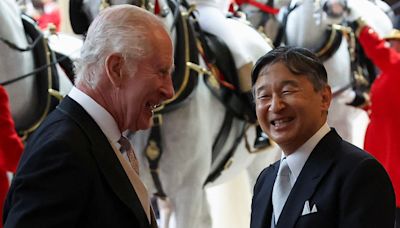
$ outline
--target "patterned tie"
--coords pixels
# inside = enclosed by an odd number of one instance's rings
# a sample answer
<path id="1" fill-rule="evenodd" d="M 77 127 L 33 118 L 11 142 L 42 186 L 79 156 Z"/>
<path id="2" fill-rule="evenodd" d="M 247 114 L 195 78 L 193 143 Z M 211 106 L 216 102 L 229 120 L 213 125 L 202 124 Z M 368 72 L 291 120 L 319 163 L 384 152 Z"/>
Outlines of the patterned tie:
<path id="1" fill-rule="evenodd" d="M 276 224 L 290 192 L 292 187 L 290 181 L 290 174 L 291 172 L 286 160 L 286 157 L 282 159 L 275 183 L 273 189 L 272 198 L 273 208 L 275 220 L 275 224 Z"/>
<path id="2" fill-rule="evenodd" d="M 120 149 L 121 153 L 127 152 L 126 153 L 127 155 L 130 163 L 132 167 L 139 176 L 139 164 L 132 147 L 129 141 L 126 137 L 123 136 L 122 135 L 118 141 L 118 143 L 121 145 Z"/>

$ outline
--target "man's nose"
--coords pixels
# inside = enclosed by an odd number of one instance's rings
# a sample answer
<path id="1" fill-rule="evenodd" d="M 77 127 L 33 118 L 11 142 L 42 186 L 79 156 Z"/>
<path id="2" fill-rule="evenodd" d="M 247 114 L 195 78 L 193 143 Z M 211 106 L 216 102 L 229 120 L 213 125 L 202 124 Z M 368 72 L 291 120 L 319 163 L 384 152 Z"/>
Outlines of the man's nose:
<path id="1" fill-rule="evenodd" d="M 282 98 L 276 95 L 274 95 L 271 100 L 271 102 L 268 110 L 272 112 L 278 112 L 284 108 L 284 106 L 285 106 L 283 101 Z"/>
<path id="2" fill-rule="evenodd" d="M 165 82 L 161 89 L 161 91 L 166 100 L 169 99 L 171 99 L 174 95 L 175 93 L 171 77 L 168 77 L 168 78 Z"/>

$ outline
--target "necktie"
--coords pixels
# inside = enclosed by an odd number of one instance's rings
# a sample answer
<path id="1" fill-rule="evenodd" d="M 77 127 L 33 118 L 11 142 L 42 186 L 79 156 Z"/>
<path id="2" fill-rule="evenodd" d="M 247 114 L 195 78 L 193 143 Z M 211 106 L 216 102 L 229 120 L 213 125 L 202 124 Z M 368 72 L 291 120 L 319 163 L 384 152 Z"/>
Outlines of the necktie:
<path id="1" fill-rule="evenodd" d="M 275 220 L 275 224 L 276 224 L 290 192 L 292 187 L 290 181 L 290 174 L 291 172 L 286 160 L 286 158 L 283 158 L 281 162 L 280 166 L 275 183 L 273 188 L 272 197 L 273 208 Z"/>
<path id="2" fill-rule="evenodd" d="M 121 137 L 118 141 L 118 142 L 121 146 L 120 149 L 121 153 L 127 152 L 126 153 L 127 155 L 130 163 L 132 167 L 139 176 L 139 164 L 132 147 L 129 141 L 126 137 L 122 136 Z"/>
<path id="3" fill-rule="evenodd" d="M 121 145 L 120 150 L 121 154 L 122 153 L 126 152 L 129 160 L 130 165 L 129 163 L 128 165 L 126 161 L 123 161 L 129 166 L 133 168 L 134 172 L 130 170 L 131 171 L 126 171 L 129 178 L 135 190 L 144 209 L 148 219 L 149 219 L 149 222 L 153 222 L 151 220 L 151 212 L 147 189 L 146 188 L 140 179 L 139 174 L 139 166 L 138 161 L 135 155 L 132 147 L 129 141 L 126 137 L 122 136 L 121 137 L 117 142 Z M 121 159 L 126 160 L 122 157 L 121 155 Z M 126 170 L 125 166 L 124 169 Z"/>

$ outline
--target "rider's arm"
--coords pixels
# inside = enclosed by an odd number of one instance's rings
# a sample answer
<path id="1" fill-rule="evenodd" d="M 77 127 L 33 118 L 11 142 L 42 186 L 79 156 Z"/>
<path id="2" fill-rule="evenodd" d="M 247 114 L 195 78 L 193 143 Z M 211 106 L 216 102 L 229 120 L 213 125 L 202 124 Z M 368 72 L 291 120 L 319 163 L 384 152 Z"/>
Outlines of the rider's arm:
<path id="1" fill-rule="evenodd" d="M 393 65 L 399 64 L 400 60 L 400 54 L 395 51 L 394 49 L 390 48 L 390 44 L 383 39 L 379 37 L 379 36 L 370 26 L 364 25 L 359 29 L 359 33 L 358 38 L 366 54 L 379 69 L 384 72 L 389 72 L 394 69 Z"/>
<path id="2" fill-rule="evenodd" d="M 23 145 L 15 130 L 14 126 L 14 122 L 11 115 L 9 103 L 8 96 L 4 88 L 0 85 L 0 169 L 6 171 L 15 172 L 19 159 L 23 149 Z"/>

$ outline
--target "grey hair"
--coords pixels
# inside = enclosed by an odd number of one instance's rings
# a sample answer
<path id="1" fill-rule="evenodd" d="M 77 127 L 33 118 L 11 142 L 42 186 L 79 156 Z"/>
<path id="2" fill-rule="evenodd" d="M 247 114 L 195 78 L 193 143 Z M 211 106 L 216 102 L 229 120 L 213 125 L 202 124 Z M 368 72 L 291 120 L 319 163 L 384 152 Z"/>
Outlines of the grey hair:
<path id="1" fill-rule="evenodd" d="M 254 96 L 254 85 L 256 82 L 258 77 L 264 72 L 272 65 L 279 62 L 284 64 L 289 70 L 289 71 L 295 75 L 302 75 L 306 76 L 313 85 L 315 91 L 319 91 L 324 88 L 327 84 L 327 72 L 323 64 L 317 56 L 310 51 L 304 48 L 293 47 L 287 46 L 282 47 L 278 47 L 272 50 L 260 58 L 253 67 L 252 72 L 252 76 L 253 94 Z"/>
<path id="2" fill-rule="evenodd" d="M 149 36 L 154 28 L 157 26 L 165 27 L 162 23 L 156 16 L 145 10 L 135 6 L 121 5 L 117 6 L 113 6 L 102 11 L 93 21 L 88 30 L 87 35 L 81 50 L 80 58 L 76 64 L 76 75 L 75 84 L 85 83 L 92 88 L 96 87 L 100 75 L 105 69 L 105 61 L 108 56 L 113 53 L 118 53 L 122 55 L 124 59 L 140 60 L 152 54 L 154 50 L 149 40 Z M 138 64 L 129 66 L 129 71 L 134 73 Z"/>

